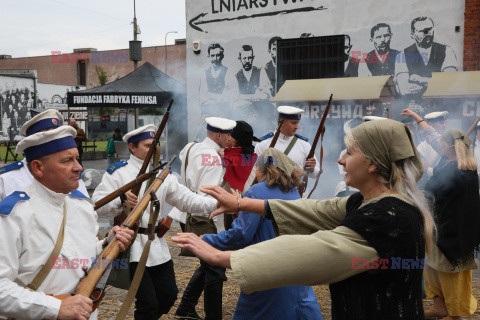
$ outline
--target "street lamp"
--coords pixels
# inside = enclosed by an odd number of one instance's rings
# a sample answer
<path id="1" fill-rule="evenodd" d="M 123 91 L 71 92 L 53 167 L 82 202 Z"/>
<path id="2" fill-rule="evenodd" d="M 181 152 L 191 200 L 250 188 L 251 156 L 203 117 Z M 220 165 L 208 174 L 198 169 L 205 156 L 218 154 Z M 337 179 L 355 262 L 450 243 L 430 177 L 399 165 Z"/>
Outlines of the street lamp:
<path id="1" fill-rule="evenodd" d="M 176 31 L 169 31 L 171 32 L 167 32 L 165 36 L 165 74 L 167 74 L 167 42 L 166 44 L 167 39 L 167 35 L 170 33 L 179 33 Z"/>

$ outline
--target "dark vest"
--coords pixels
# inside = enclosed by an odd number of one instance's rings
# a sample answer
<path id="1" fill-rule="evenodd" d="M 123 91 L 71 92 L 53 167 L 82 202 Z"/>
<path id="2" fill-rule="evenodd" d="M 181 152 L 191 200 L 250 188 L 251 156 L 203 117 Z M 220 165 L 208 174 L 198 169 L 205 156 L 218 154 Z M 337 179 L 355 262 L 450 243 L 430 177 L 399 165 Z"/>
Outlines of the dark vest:
<path id="1" fill-rule="evenodd" d="M 434 42 L 432 46 L 430 57 L 428 63 L 425 65 L 422 57 L 420 53 L 417 48 L 416 44 L 414 44 L 404 50 L 405 52 L 405 60 L 410 74 L 417 74 L 423 77 L 431 77 L 432 72 L 441 72 L 441 68 L 445 59 L 446 53 L 446 46 L 438 43 Z"/>
<path id="2" fill-rule="evenodd" d="M 359 209 L 363 199 L 359 192 L 350 197 L 347 203 L 347 215 L 340 225 L 350 228 L 365 238 L 368 242 L 378 253 L 381 259 L 388 259 L 387 268 L 383 269 L 379 268 L 371 269 L 330 285 L 330 289 L 332 300 L 332 320 L 417 320 L 424 319 L 422 300 L 422 267 L 425 254 L 425 244 L 423 236 L 423 220 L 418 209 L 395 197 L 386 197 L 375 203 L 367 205 Z M 397 260 L 402 265 L 402 261 L 423 261 L 416 265 L 410 264 L 406 268 L 392 261 Z"/>
<path id="3" fill-rule="evenodd" d="M 243 72 L 241 69 L 238 73 L 237 71 L 236 77 L 238 82 L 239 90 L 240 94 L 254 94 L 259 86 L 260 82 L 260 69 L 254 66 L 253 65 L 250 81 L 247 81 L 246 77 L 245 77 Z"/>
<path id="4" fill-rule="evenodd" d="M 221 67 L 221 71 L 218 77 L 216 79 L 212 76 L 210 68 L 205 71 L 206 76 L 206 80 L 208 88 L 208 92 L 219 94 L 223 93 L 223 91 L 225 87 L 225 78 L 228 68 L 222 65 Z"/>
<path id="5" fill-rule="evenodd" d="M 383 61 L 379 59 L 377 55 L 375 50 L 371 51 L 367 56 L 366 63 L 369 70 L 372 74 L 372 76 L 391 75 L 395 75 L 395 61 L 397 54 L 398 56 L 399 51 L 391 49 L 388 53 L 386 57 Z"/>

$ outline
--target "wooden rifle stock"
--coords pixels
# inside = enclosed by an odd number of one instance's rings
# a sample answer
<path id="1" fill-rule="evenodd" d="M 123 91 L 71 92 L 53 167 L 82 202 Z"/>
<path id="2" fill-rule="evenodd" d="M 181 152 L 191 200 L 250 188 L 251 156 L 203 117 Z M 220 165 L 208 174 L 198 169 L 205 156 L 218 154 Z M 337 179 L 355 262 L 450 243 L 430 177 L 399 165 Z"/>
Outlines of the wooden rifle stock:
<path id="1" fill-rule="evenodd" d="M 168 163 L 165 163 L 153 169 L 149 172 L 141 175 L 136 178 L 103 198 L 95 202 L 94 211 L 102 207 L 112 201 L 118 197 L 122 194 L 141 184 L 155 175 L 157 171 Z"/>
<path id="2" fill-rule="evenodd" d="M 269 148 L 274 148 L 279 137 L 282 125 L 283 125 L 285 119 L 283 118 L 282 118 L 273 137 L 269 146 Z M 258 181 L 256 177 L 255 176 L 254 182 L 253 180 L 252 185 L 254 185 L 258 183 Z M 258 156 L 260 156 L 259 154 Z"/>
<path id="3" fill-rule="evenodd" d="M 477 125 L 480 120 L 480 115 L 475 121 L 470 128 L 467 133 L 467 138 L 470 135 Z"/>
<path id="4" fill-rule="evenodd" d="M 313 157 L 317 145 L 320 138 L 321 137 L 323 141 L 323 135 L 325 131 L 325 122 L 328 115 L 333 97 L 333 94 L 330 95 L 329 101 L 327 105 L 323 114 L 314 139 L 310 150 L 305 160 L 307 160 Z M 299 193 L 301 197 L 305 191 L 308 183 L 308 173 L 306 173 L 300 186 L 299 187 Z M 319 176 L 322 172 L 323 168 L 322 169 L 323 155 L 323 147 L 321 147 L 320 162 L 320 169 Z M 318 183 L 318 178 L 317 181 Z M 315 186 L 316 188 L 316 183 Z"/>
<path id="5" fill-rule="evenodd" d="M 285 119 L 282 118 L 275 133 L 269 146 L 269 148 L 274 148 L 275 145 L 278 140 L 281 130 L 281 128 L 283 124 Z"/>
<path id="6" fill-rule="evenodd" d="M 98 297 L 93 297 L 95 287 L 104 273 L 109 267 L 110 263 L 119 256 L 120 250 L 118 245 L 118 241 L 113 234 L 112 236 L 107 239 L 107 245 L 91 267 L 88 275 L 83 278 L 78 285 L 74 293 L 90 298 L 99 303 L 97 300 L 104 297 L 99 293 Z M 177 156 L 173 156 L 172 158 L 160 173 L 152 184 L 142 198 L 127 217 L 121 227 L 123 229 L 130 228 L 141 219 L 143 211 L 146 209 L 152 197 L 150 191 L 156 192 L 160 187 L 170 172 L 171 165 Z"/>
<path id="7" fill-rule="evenodd" d="M 145 173 L 152 157 L 156 151 L 156 147 L 159 142 L 161 136 L 168 120 L 170 114 L 170 110 L 174 101 L 174 99 L 170 99 L 169 104 L 155 135 L 154 138 L 153 142 L 145 158 L 141 168 L 137 176 L 137 177 Z M 132 189 L 132 193 L 133 193 L 138 196 L 139 193 L 141 188 L 141 184 Z"/>

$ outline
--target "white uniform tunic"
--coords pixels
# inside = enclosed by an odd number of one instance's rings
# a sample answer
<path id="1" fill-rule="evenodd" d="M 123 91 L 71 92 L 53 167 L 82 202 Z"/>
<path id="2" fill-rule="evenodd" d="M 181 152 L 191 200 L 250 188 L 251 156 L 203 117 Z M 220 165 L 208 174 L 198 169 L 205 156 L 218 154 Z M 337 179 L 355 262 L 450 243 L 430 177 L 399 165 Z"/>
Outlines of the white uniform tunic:
<path id="1" fill-rule="evenodd" d="M 302 169 L 304 168 L 306 158 L 311 149 L 311 145 L 306 141 L 300 138 L 299 137 L 297 141 L 294 145 L 288 155 L 288 157 L 292 160 Z M 275 145 L 275 149 L 277 149 L 283 152 L 285 151 L 292 140 L 294 136 L 289 137 L 284 135 L 285 134 L 280 134 L 278 139 Z M 273 138 L 273 136 L 258 143 L 255 147 L 255 152 L 259 156 L 268 148 Z M 314 157 L 317 162 L 314 171 L 309 173 L 309 177 L 315 179 L 320 170 L 319 163 L 315 155 Z"/>
<path id="2" fill-rule="evenodd" d="M 158 190 L 156 194 L 160 203 L 160 214 L 157 222 L 166 215 L 163 212 L 165 202 L 182 210 L 197 212 L 206 212 L 210 213 L 216 209 L 216 202 L 213 198 L 208 199 L 191 193 L 188 189 L 180 184 L 174 176 L 170 174 Z M 143 164 L 143 160 L 131 155 L 128 164 L 115 170 L 111 175 L 107 171 L 92 196 L 93 201 L 97 201 L 136 178 Z M 152 243 L 146 266 L 150 267 L 165 263 L 171 259 L 169 249 L 166 241 L 164 237 L 160 238 L 156 237 Z M 131 247 L 130 262 L 138 262 L 140 258 L 145 245 L 148 240 L 148 236 L 139 234 Z M 99 214 L 113 213 L 118 214 L 122 211 L 120 197 L 97 210 Z M 149 205 L 143 214 L 140 226 L 146 228 L 148 227 L 150 208 Z M 143 183 L 139 195 L 139 202 L 144 194 L 146 183 Z"/>
<path id="3" fill-rule="evenodd" d="M 0 174 L 0 201 L 4 199 L 9 195 L 15 191 L 25 191 L 27 186 L 28 186 L 32 183 L 34 179 L 27 167 L 26 159 L 23 160 L 12 165 L 18 164 L 20 168 L 16 169 Z M 77 190 L 81 192 L 88 197 L 88 193 L 85 186 L 83 180 L 79 179 L 79 186 Z"/>
<path id="4" fill-rule="evenodd" d="M 225 168 L 222 160 L 218 152 L 221 150 L 220 146 L 208 137 L 200 143 L 197 143 L 190 149 L 193 143 L 188 143 L 180 152 L 179 157 L 182 163 L 181 172 L 181 179 L 182 183 L 195 193 L 206 197 L 207 196 L 198 189 L 204 185 L 221 185 L 225 172 Z M 168 215 L 178 221 L 185 222 L 186 218 L 186 214 L 185 210 L 178 210 L 174 208 Z M 224 229 L 223 222 L 223 217 L 216 216 L 214 219 L 218 232 Z M 189 148 L 188 164 L 185 173 L 185 161 Z M 210 212 L 203 214 L 196 214 L 209 217 Z M 194 212 L 187 210 L 190 213 L 195 214 Z"/>
<path id="5" fill-rule="evenodd" d="M 43 293 L 58 295 L 69 294 L 73 293 L 80 280 L 84 275 L 82 267 L 89 268 L 93 260 L 101 251 L 102 242 L 97 239 L 98 225 L 94 215 L 93 204 L 91 200 L 53 192 L 35 180 L 19 197 L 29 200 L 17 202 L 9 214 L 0 215 L 0 242 L 1 246 L 0 255 L 0 315 L 20 319 L 56 319 L 62 302 Z M 24 288 L 34 279 L 53 251 L 62 224 L 64 205 L 66 205 L 67 214 L 63 245 L 58 260 L 36 293 Z M 12 196 L 2 202 L 3 206 L 16 195 Z M 96 319 L 96 312 L 89 318 Z"/>
<path id="6" fill-rule="evenodd" d="M 433 169 L 438 163 L 441 157 L 432 147 L 431 145 L 426 142 L 426 140 L 424 140 L 418 145 L 417 149 L 423 159 L 427 162 L 428 166 L 426 172 L 429 178 L 433 175 Z"/>

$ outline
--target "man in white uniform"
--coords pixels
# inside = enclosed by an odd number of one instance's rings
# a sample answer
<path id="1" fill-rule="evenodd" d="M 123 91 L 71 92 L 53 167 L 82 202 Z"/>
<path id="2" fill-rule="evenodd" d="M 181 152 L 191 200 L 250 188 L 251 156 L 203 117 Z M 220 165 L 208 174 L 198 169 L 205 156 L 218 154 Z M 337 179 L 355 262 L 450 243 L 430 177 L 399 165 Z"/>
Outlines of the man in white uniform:
<path id="1" fill-rule="evenodd" d="M 26 165 L 26 159 L 16 162 L 0 168 L 0 201 L 4 199 L 9 195 L 15 191 L 23 191 L 32 183 L 34 179 Z M 54 129 L 62 125 L 64 120 L 61 114 L 57 110 L 49 109 L 37 115 L 23 125 L 20 130 L 21 134 L 27 137 L 38 132 Z M 78 190 L 86 196 L 89 196 L 83 180 L 79 179 L 79 185 Z"/>
<path id="2" fill-rule="evenodd" d="M 0 203 L 0 242 L 2 246 L 0 253 L 0 317 L 10 317 L 18 319 L 96 319 L 96 313 L 91 315 L 93 303 L 91 299 L 78 295 L 59 300 L 45 294 L 66 295 L 74 293 L 76 286 L 84 275 L 83 268 L 89 268 L 93 260 L 101 251 L 103 241 L 99 241 L 97 237 L 98 228 L 91 200 L 78 191 L 78 176 L 82 168 L 78 162 L 78 151 L 74 142 L 75 130 L 67 125 L 49 131 L 37 133 L 23 139 L 17 146 L 16 153 L 24 153 L 28 167 L 35 179 L 24 191 L 15 191 Z M 129 245 L 133 234 L 131 230 L 126 231 L 116 227 L 117 236 L 121 252 Z M 38 286 L 38 290 L 25 288 L 37 277 L 43 265 L 47 265 L 47 276 Z M 61 233 L 64 239 L 59 254 L 55 259 L 50 257 Z"/>
<path id="3" fill-rule="evenodd" d="M 281 128 L 280 134 L 274 148 L 283 152 L 301 168 L 307 170 L 310 178 L 316 178 L 317 174 L 319 173 L 320 169 L 315 156 L 305 161 L 312 146 L 308 143 L 308 139 L 296 133 L 301 118 L 301 114 L 305 111 L 302 109 L 290 106 L 278 106 L 279 120 L 285 119 Z M 260 156 L 269 146 L 274 135 L 274 131 L 260 138 L 262 141 L 255 146 L 255 153 Z"/>
<path id="4" fill-rule="evenodd" d="M 182 162 L 181 177 L 184 184 L 192 191 L 198 194 L 205 195 L 198 189 L 203 185 L 221 185 L 225 171 L 220 154 L 221 149 L 225 148 L 231 137 L 230 135 L 236 125 L 235 121 L 227 119 L 214 117 L 205 118 L 207 125 L 207 137 L 200 143 L 188 143 L 180 153 L 180 158 Z M 200 319 L 195 310 L 195 307 L 203 290 L 204 292 L 204 308 L 206 315 L 206 320 L 222 319 L 222 299 L 223 283 L 226 279 L 224 268 L 209 265 L 201 261 L 200 267 L 196 270 L 183 294 L 182 300 L 176 312 L 176 315 L 188 319 Z M 185 221 L 186 214 L 175 210 L 175 207 L 169 215 L 180 221 Z M 217 231 L 223 230 L 223 219 L 215 221 L 217 227 Z"/>
<path id="5" fill-rule="evenodd" d="M 178 290 L 176 284 L 173 263 L 165 238 L 156 237 L 152 243 L 145 270 L 141 283 L 136 295 L 135 320 L 158 320 L 163 314 L 167 314 L 177 298 Z M 157 128 L 153 125 L 147 125 L 127 133 L 122 140 L 128 142 L 131 155 L 128 162 L 123 161 L 110 166 L 92 196 L 93 201 L 97 201 L 136 178 L 152 143 Z M 160 213 L 157 223 L 164 215 L 163 210 L 165 202 L 180 209 L 191 212 L 210 213 L 216 209 L 216 201 L 193 193 L 187 188 L 179 183 L 173 175 L 168 175 L 161 187 L 157 190 L 156 194 L 160 203 Z M 144 247 L 148 240 L 148 236 L 142 228 L 147 228 L 149 219 L 149 208 L 143 215 L 138 234 L 135 241 L 132 245 L 130 255 L 131 278 L 132 280 Z M 117 198 L 98 210 L 99 214 L 113 213 L 118 214 L 122 212 L 121 201 Z M 138 198 L 129 190 L 126 195 L 132 207 L 136 205 Z M 145 191 L 146 183 L 143 183 L 138 197 L 141 198 Z"/>
<path id="6" fill-rule="evenodd" d="M 441 156 L 424 140 L 416 147 L 419 153 L 422 158 L 424 168 L 428 178 L 430 178 L 433 174 L 433 168 L 437 165 L 441 158 Z M 446 111 L 437 111 L 425 115 L 423 119 L 436 130 L 437 133 L 441 134 L 445 131 L 446 127 L 446 117 L 449 113 Z"/>

